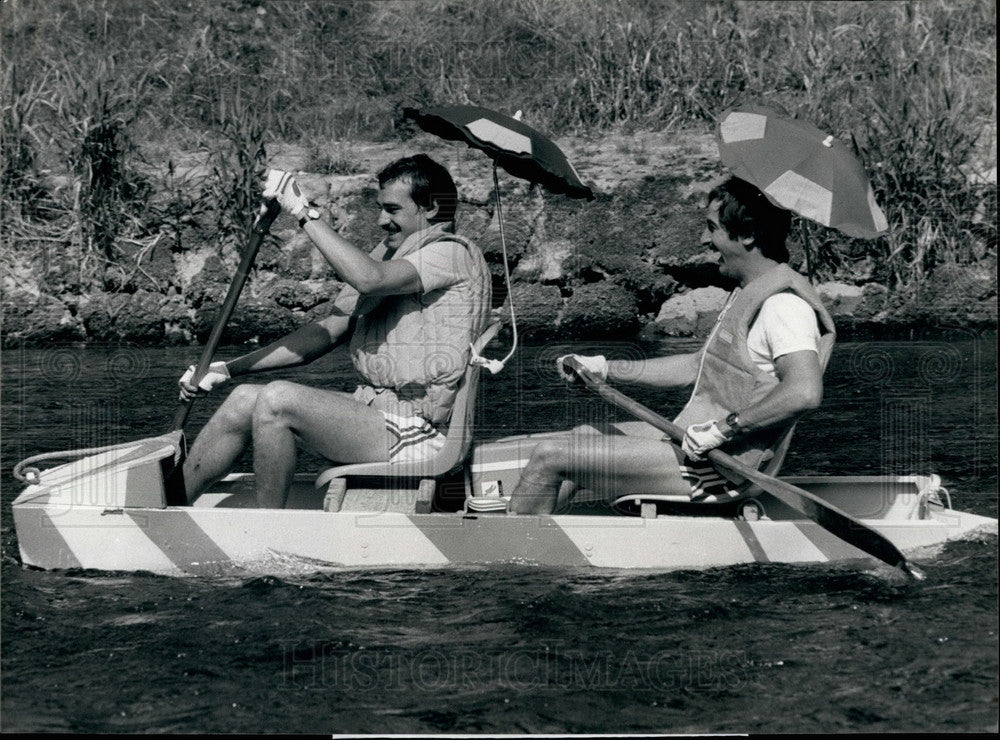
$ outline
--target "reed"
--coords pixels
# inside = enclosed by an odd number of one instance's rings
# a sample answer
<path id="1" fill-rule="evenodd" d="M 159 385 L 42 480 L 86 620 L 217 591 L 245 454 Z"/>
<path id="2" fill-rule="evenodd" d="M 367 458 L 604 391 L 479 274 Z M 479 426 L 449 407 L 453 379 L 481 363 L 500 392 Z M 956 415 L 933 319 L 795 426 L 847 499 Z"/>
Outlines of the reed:
<path id="1" fill-rule="evenodd" d="M 260 187 L 265 175 L 266 149 L 264 141 L 264 126 L 259 107 L 245 97 L 237 95 L 230 101 L 220 100 L 218 119 L 221 123 L 221 144 L 212 154 L 211 172 L 202 185 L 202 193 L 215 212 L 215 222 L 223 240 L 236 240 L 238 247 L 244 246 L 249 235 L 249 226 L 260 201 Z"/>

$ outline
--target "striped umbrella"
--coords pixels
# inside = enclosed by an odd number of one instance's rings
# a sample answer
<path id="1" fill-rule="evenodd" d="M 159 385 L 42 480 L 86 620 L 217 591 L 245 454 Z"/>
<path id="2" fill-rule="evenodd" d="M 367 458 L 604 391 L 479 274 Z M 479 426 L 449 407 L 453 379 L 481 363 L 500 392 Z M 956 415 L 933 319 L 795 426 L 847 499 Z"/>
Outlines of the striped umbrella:
<path id="1" fill-rule="evenodd" d="M 563 194 L 575 198 L 595 199 L 592 190 L 581 182 L 575 170 L 559 147 L 546 136 L 520 120 L 520 116 L 512 117 L 480 106 L 462 105 L 440 107 L 423 110 L 404 108 L 404 117 L 411 118 L 425 131 L 448 140 L 465 142 L 468 146 L 483 151 L 497 164 L 513 176 L 532 182 L 539 183 L 555 194 Z"/>
<path id="2" fill-rule="evenodd" d="M 808 122 L 789 118 L 764 107 L 745 107 L 726 111 L 719 119 L 717 137 L 721 160 L 735 175 L 755 185 L 776 205 L 825 226 L 836 229 L 852 237 L 872 240 L 888 232 L 887 219 L 875 200 L 873 189 L 861 164 L 846 145 Z"/>
<path id="3" fill-rule="evenodd" d="M 517 328 L 512 296 L 502 209 L 497 171 L 498 166 L 517 178 L 540 184 L 553 193 L 579 199 L 593 200 L 595 196 L 591 188 L 583 184 L 575 170 L 559 147 L 546 136 L 520 120 L 520 111 L 513 117 L 479 106 L 460 105 L 426 109 L 404 108 L 403 116 L 413 120 L 425 131 L 446 140 L 464 142 L 470 147 L 481 150 L 493 160 L 493 177 L 506 283 L 511 316 L 513 341 L 511 349 L 503 360 L 492 360 L 480 356 L 472 349 L 472 362 L 484 366 L 492 373 L 500 372 L 517 347 Z"/>

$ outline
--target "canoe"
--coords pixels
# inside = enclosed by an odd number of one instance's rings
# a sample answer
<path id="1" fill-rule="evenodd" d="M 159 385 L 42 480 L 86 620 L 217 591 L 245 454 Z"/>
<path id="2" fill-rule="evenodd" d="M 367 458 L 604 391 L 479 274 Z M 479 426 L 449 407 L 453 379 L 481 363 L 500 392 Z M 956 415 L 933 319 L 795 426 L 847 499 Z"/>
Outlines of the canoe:
<path id="1" fill-rule="evenodd" d="M 113 449 L 39 472 L 11 505 L 23 564 L 42 569 L 94 569 L 106 571 L 145 571 L 166 575 L 267 574 L 300 573 L 324 569 L 421 568 L 515 564 L 544 566 L 658 570 L 703 569 L 749 563 L 853 563 L 870 568 L 878 562 L 764 492 L 744 500 L 714 506 L 643 495 L 619 497 L 613 505 L 582 502 L 566 512 L 548 516 L 506 514 L 502 494 L 511 491 L 537 437 L 529 435 L 475 444 L 464 467 L 427 485 L 414 480 L 409 488 L 398 481 L 353 481 L 345 496 L 343 477 L 325 481 L 317 488 L 315 475 L 297 475 L 285 510 L 255 509 L 253 474 L 230 474 L 191 506 L 169 505 L 164 477 L 177 459 L 177 439 L 168 435 Z M 796 476 L 783 479 L 818 495 L 879 532 L 910 557 L 933 552 L 948 541 L 997 532 L 997 519 L 955 510 L 937 475 L 901 476 Z M 476 512 L 469 502 L 498 501 L 498 512 Z"/>

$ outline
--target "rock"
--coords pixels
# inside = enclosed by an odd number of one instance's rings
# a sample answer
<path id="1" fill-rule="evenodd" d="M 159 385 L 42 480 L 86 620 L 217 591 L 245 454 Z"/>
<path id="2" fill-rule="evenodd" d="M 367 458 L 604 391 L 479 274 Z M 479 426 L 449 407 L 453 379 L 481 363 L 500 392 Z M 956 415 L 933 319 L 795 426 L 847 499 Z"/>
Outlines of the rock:
<path id="1" fill-rule="evenodd" d="M 378 226 L 376 218 L 377 212 L 377 189 L 371 188 L 365 188 L 360 193 L 354 194 L 340 200 L 338 204 L 348 216 L 343 222 L 337 220 L 336 227 L 339 233 L 350 242 L 366 252 L 370 252 L 385 236 L 385 232 Z"/>
<path id="2" fill-rule="evenodd" d="M 43 270 L 41 282 L 53 295 L 60 295 L 85 292 L 90 286 L 89 281 L 81 272 L 81 256 L 78 250 L 64 247 L 47 251 L 47 256 L 40 264 Z"/>
<path id="3" fill-rule="evenodd" d="M 104 279 L 105 289 L 111 292 L 132 292 L 138 290 L 164 291 L 171 285 L 179 284 L 180 280 L 176 272 L 170 241 L 161 235 L 146 244 L 141 244 L 131 241 L 122 241 L 118 246 L 119 253 L 115 264 L 110 266 L 105 270 Z"/>
<path id="4" fill-rule="evenodd" d="M 146 291 L 138 291 L 129 295 L 114 322 L 114 327 L 121 340 L 143 344 L 160 342 L 164 337 L 164 320 L 161 314 L 161 309 L 166 300 L 162 295 Z"/>
<path id="5" fill-rule="evenodd" d="M 728 296 L 728 292 L 718 287 L 705 287 L 695 289 L 683 294 L 673 296 L 662 305 L 655 322 L 661 328 L 662 332 L 670 336 L 706 336 L 711 329 Z"/>
<path id="6" fill-rule="evenodd" d="M 111 341 L 117 338 L 114 331 L 114 321 L 118 314 L 123 309 L 126 294 L 110 294 L 95 292 L 80 301 L 78 308 L 80 317 L 86 329 L 88 338 L 98 341 Z"/>
<path id="7" fill-rule="evenodd" d="M 484 233 L 488 228 L 491 222 L 491 213 L 485 208 L 464 203 L 460 203 L 456 213 L 456 232 L 478 243 Z"/>
<path id="8" fill-rule="evenodd" d="M 564 278 L 564 261 L 574 253 L 574 247 L 568 240 L 560 239 L 544 244 L 536 244 L 530 253 L 519 262 L 512 277 L 523 280 L 544 283 L 552 283 L 560 281 Z"/>
<path id="9" fill-rule="evenodd" d="M 532 222 L 524 213 L 525 209 L 521 208 L 512 213 L 504 212 L 503 235 L 502 239 L 498 218 L 495 211 L 487 228 L 481 232 L 476 241 L 493 273 L 499 275 L 503 275 L 503 256 L 505 243 L 509 269 L 513 272 L 528 248 L 529 241 L 532 237 Z"/>
<path id="10" fill-rule="evenodd" d="M 194 338 L 193 331 L 195 311 L 189 307 L 179 295 L 172 295 L 166 297 L 161 303 L 159 309 L 159 315 L 163 325 L 164 338 L 168 344 L 190 344 Z"/>
<path id="11" fill-rule="evenodd" d="M 86 338 L 86 333 L 82 323 L 78 317 L 73 316 L 66 304 L 52 296 L 44 294 L 35 295 L 23 292 L 12 292 L 4 291 L 2 306 L 2 345 L 6 348 L 23 344 L 28 346 L 45 345 L 55 342 L 79 341 Z"/>
<path id="12" fill-rule="evenodd" d="M 662 255 L 657 257 L 655 262 L 664 272 L 689 288 L 716 287 L 721 287 L 727 283 L 728 279 L 721 275 L 718 268 L 719 254 L 713 251 L 704 251 L 696 254 L 680 257 L 673 255 Z"/>
<path id="13" fill-rule="evenodd" d="M 139 344 L 156 344 L 165 338 L 164 328 L 166 320 L 161 312 L 165 303 L 173 300 L 149 291 L 138 291 L 134 294 L 116 293 L 96 293 L 80 303 L 79 310 L 80 317 L 86 329 L 88 338 L 96 341 L 113 342 L 127 341 Z"/>
<path id="14" fill-rule="evenodd" d="M 305 281 L 280 278 L 274 280 L 259 292 L 273 300 L 282 307 L 294 310 L 308 311 L 320 304 L 332 300 L 338 295 L 344 284 L 336 280 L 311 280 Z"/>
<path id="15" fill-rule="evenodd" d="M 251 342 L 265 343 L 279 338 L 291 332 L 303 323 L 304 317 L 301 312 L 296 313 L 277 304 L 273 299 L 265 298 L 241 297 L 228 321 L 220 342 L 226 344 L 241 344 Z M 208 338 L 218 318 L 218 312 L 204 311 L 199 313 L 194 323 L 194 332 L 199 342 L 204 343 Z"/>
<path id="16" fill-rule="evenodd" d="M 946 264 L 938 266 L 931 277 L 923 282 L 917 289 L 892 295 L 886 309 L 887 321 L 909 325 L 945 327 L 970 326 L 974 327 L 995 326 L 997 319 L 997 303 L 996 264 L 995 259 L 990 263 L 968 265 Z"/>
<path id="17" fill-rule="evenodd" d="M 517 322 L 519 337 L 538 341 L 553 336 L 563 308 L 563 298 L 558 287 L 527 282 L 515 282 L 512 289 L 514 310 Z M 509 305 L 504 305 L 498 312 L 501 320 L 509 324 L 510 318 Z"/>
<path id="18" fill-rule="evenodd" d="M 372 190 L 377 188 L 377 178 L 372 174 L 357 174 L 353 175 L 331 175 L 326 177 L 327 197 L 329 201 L 333 202 L 346 197 L 360 194 L 366 190 Z"/>
<path id="19" fill-rule="evenodd" d="M 619 285 L 609 281 L 602 281 L 595 283 L 583 285 L 575 289 L 572 296 L 567 299 L 562 320 L 559 325 L 560 335 L 566 338 L 585 338 L 589 339 L 633 337 L 641 328 L 634 296 Z"/>
<path id="20" fill-rule="evenodd" d="M 488 203 L 493 194 L 493 187 L 491 181 L 484 178 L 479 174 L 468 176 L 458 175 L 452 172 L 455 184 L 461 199 L 477 205 L 484 205 Z"/>
<path id="21" fill-rule="evenodd" d="M 828 311 L 835 320 L 839 317 L 847 317 L 854 318 L 863 299 L 864 288 L 840 282 L 829 282 L 816 286 L 816 290 Z"/>
<path id="22" fill-rule="evenodd" d="M 862 291 L 862 299 L 857 308 L 855 314 L 855 320 L 871 320 L 876 319 L 882 316 L 888 304 L 889 294 L 889 290 L 886 286 L 875 283 L 868 283 L 863 286 Z"/>
<path id="23" fill-rule="evenodd" d="M 210 254 L 204 259 L 200 270 L 190 281 L 185 289 L 185 297 L 192 307 L 197 308 L 204 304 L 210 305 L 221 304 L 224 299 L 232 280 L 234 270 L 227 268 L 221 257 L 217 254 Z"/>
<path id="24" fill-rule="evenodd" d="M 306 234 L 296 226 L 294 230 L 288 229 L 277 234 L 278 239 L 268 239 L 261 247 L 253 266 L 256 272 L 273 272 L 285 278 L 296 280 L 307 280 L 313 275 L 313 253 L 315 249 L 312 242 Z"/>

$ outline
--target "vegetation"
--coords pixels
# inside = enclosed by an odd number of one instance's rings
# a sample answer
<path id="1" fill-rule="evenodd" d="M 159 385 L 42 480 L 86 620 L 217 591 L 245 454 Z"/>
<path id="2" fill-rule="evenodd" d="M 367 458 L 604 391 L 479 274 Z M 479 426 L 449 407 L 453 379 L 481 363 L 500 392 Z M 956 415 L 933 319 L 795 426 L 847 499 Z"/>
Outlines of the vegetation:
<path id="1" fill-rule="evenodd" d="M 74 252 L 80 267 L 76 289 L 107 283 L 107 266 L 123 260 L 122 240 L 143 244 L 193 226 L 230 240 L 239 234 L 268 143 L 293 141 L 314 151 L 316 161 L 330 161 L 329 141 L 406 138 L 413 130 L 400 119 L 403 106 L 470 102 L 505 110 L 515 105 L 552 135 L 710 127 L 722 110 L 747 100 L 777 106 L 854 143 L 891 222 L 891 237 L 858 243 L 820 229 L 810 229 L 817 275 L 877 280 L 893 288 L 921 283 L 936 267 L 996 259 L 996 184 L 983 174 L 996 166 L 996 4 L 985 0 L 932 0 L 855 3 L 650 0 L 416 0 L 222 0 L 196 3 L 171 0 L 9 0 L 0 5 L 3 74 L 0 227 L 3 250 L 36 249 L 55 256 Z M 163 161 L 181 150 L 215 151 L 211 171 L 195 183 L 176 179 L 152 189 L 144 157 Z"/>

